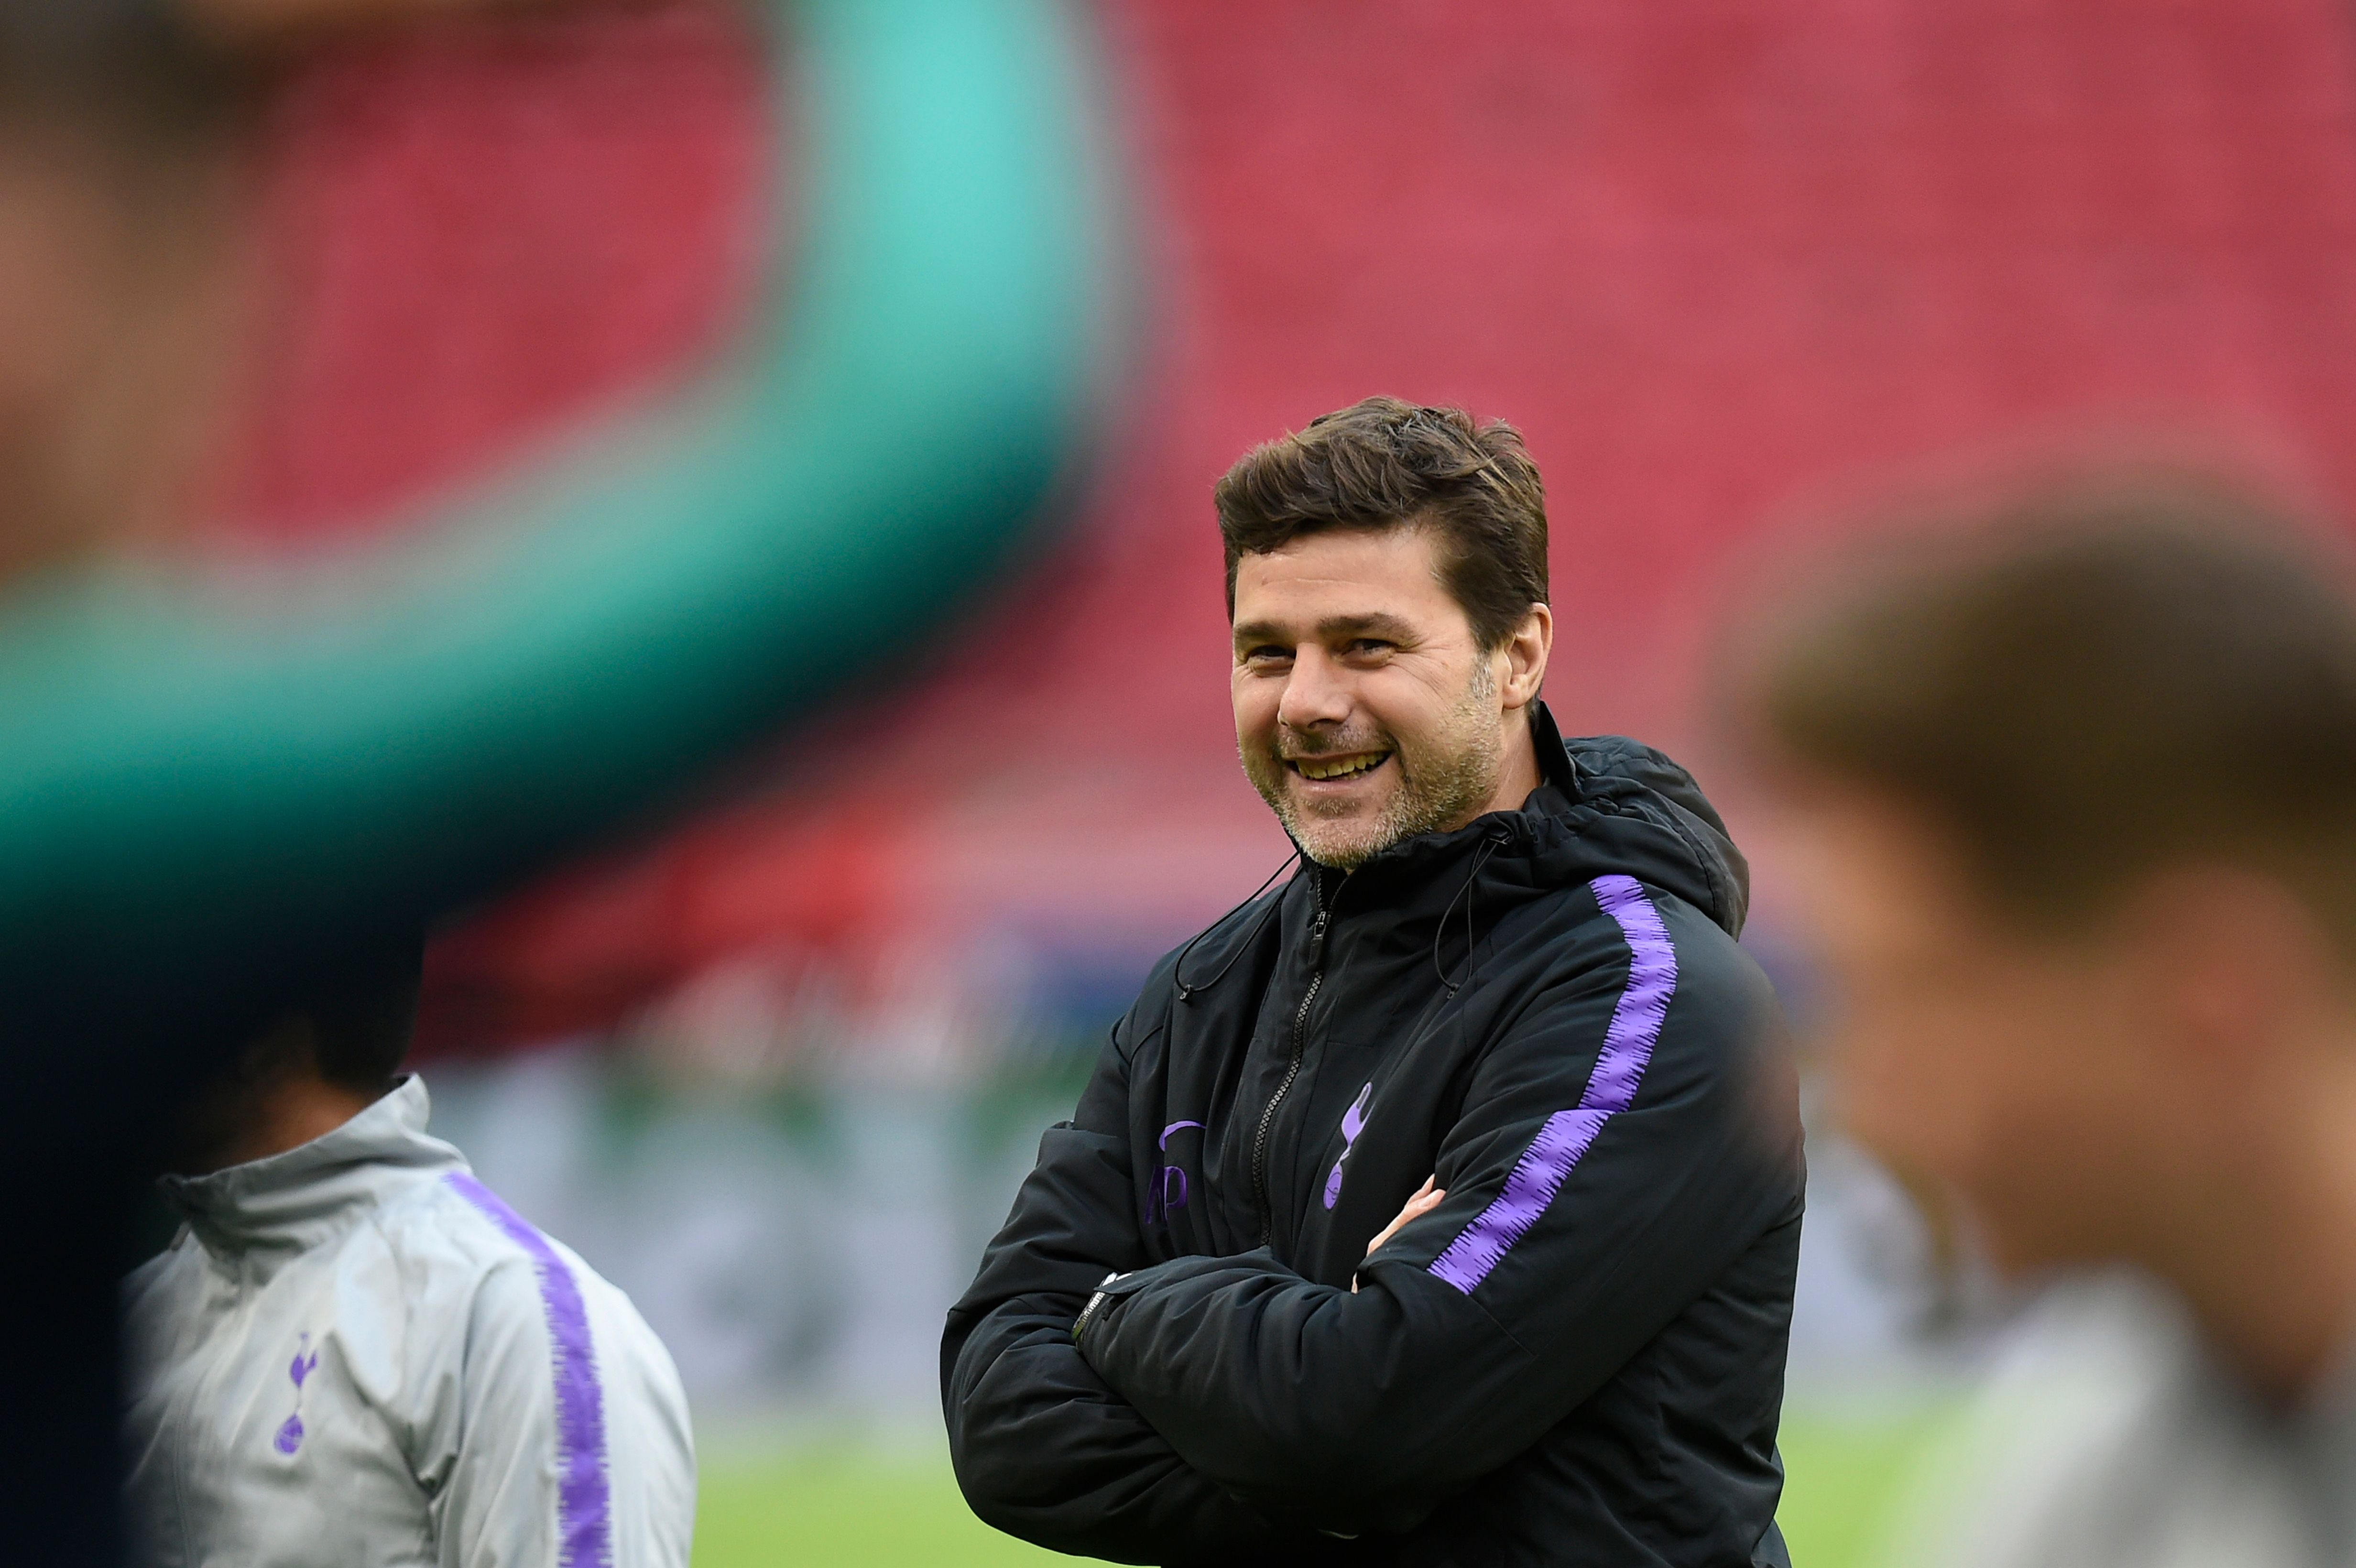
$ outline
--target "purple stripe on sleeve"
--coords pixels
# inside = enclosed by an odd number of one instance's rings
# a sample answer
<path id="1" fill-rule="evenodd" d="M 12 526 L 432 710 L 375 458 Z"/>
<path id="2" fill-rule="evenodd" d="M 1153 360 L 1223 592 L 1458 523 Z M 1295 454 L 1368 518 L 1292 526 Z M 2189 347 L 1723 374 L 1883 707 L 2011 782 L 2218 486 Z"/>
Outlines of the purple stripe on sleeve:
<path id="1" fill-rule="evenodd" d="M 558 1443 L 558 1563 L 561 1568 L 609 1568 L 612 1561 L 610 1504 L 603 1404 L 585 1304 L 574 1275 L 547 1240 L 470 1174 L 455 1170 L 444 1178 L 449 1185 L 533 1259 L 552 1345 Z"/>
<path id="2" fill-rule="evenodd" d="M 1515 1166 L 1497 1196 L 1430 1265 L 1430 1272 L 1466 1295 L 1471 1294 L 1540 1216 L 1611 1116 L 1631 1106 L 1663 1027 L 1678 973 L 1675 948 L 1657 911 L 1633 878 L 1612 874 L 1590 883 L 1601 907 L 1619 924 L 1630 952 L 1629 980 L 1614 1008 L 1600 1055 L 1577 1107 L 1551 1115 Z"/>

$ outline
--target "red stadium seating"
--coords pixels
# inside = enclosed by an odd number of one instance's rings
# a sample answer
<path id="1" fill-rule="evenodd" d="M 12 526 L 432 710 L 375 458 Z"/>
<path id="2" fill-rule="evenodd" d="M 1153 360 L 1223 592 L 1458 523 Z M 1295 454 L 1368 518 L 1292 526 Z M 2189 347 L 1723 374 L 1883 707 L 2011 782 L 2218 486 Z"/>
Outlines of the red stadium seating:
<path id="1" fill-rule="evenodd" d="M 1467 404 L 1521 424 L 1549 478 L 1561 642 L 1550 692 L 1567 725 L 1684 741 L 1699 646 L 1740 553 L 1780 511 L 1937 454 L 2121 419 L 2205 432 L 2345 505 L 2356 491 L 2356 19 L 2334 0 L 1119 0 L 1099 24 L 1141 231 L 1140 370 L 1069 551 L 1013 598 L 937 634 L 920 677 L 848 696 L 828 731 L 758 764 L 727 803 L 493 911 L 436 955 L 435 1029 L 473 1045 L 597 1026 L 735 952 L 780 951 L 864 973 L 910 944 L 946 952 L 995 930 L 1147 951 L 1249 891 L 1283 847 L 1233 766 L 1210 481 L 1247 445 L 1372 390 Z M 248 536 L 283 541 L 356 525 L 692 361 L 749 294 L 768 172 L 752 43 L 721 10 L 686 3 L 434 31 L 325 59 L 288 94 L 272 197 L 290 306 L 221 509 Z"/>

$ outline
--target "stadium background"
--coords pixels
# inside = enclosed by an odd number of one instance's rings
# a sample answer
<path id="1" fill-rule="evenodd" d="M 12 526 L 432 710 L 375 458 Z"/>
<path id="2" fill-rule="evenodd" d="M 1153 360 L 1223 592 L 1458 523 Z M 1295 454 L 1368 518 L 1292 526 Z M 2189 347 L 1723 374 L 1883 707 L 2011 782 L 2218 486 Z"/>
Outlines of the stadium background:
<path id="1" fill-rule="evenodd" d="M 2196 433 L 2333 501 L 2356 500 L 2356 21 L 2327 0 L 1649 0 L 1644 5 L 1531 0 L 1113 0 L 1070 14 L 1099 66 L 1104 150 L 1130 219 L 1130 335 L 1097 453 L 1070 485 L 1059 548 L 946 628 L 876 627 L 871 675 L 812 731 L 780 739 L 701 800 L 455 926 L 433 954 L 423 1051 L 440 1123 L 508 1197 L 628 1288 L 675 1350 L 706 1432 L 705 1563 L 1017 1560 L 961 1517 L 930 1437 L 937 1320 L 1107 1024 L 1152 957 L 1255 886 L 1285 851 L 1233 762 L 1210 482 L 1245 446 L 1372 390 L 1467 405 L 1521 425 L 1549 480 L 1562 646 L 1549 696 L 1569 729 L 1634 732 L 1711 767 L 1695 691 L 1712 617 L 1779 543 L 1891 473 L 2115 426 Z M 763 277 L 776 172 L 797 155 L 745 20 L 709 0 L 604 4 L 379 34 L 327 46 L 280 93 L 267 127 L 268 324 L 198 526 L 207 549 L 292 552 L 402 527 L 464 484 L 559 443 L 575 421 L 670 390 L 726 353 Z M 1975 1336 L 1921 1264 L 1922 1242 L 1881 1181 L 1821 1125 L 1794 1351 L 1790 1532 L 1807 1562 L 1839 1562 L 1972 1362 Z M 1779 965 L 1771 875 L 1751 942 Z"/>

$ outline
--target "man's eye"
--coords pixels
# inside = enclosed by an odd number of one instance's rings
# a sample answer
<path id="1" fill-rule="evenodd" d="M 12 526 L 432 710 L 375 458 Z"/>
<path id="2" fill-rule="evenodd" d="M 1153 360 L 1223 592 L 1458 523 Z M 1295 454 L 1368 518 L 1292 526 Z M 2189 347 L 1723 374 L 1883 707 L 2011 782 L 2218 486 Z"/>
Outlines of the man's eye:
<path id="1" fill-rule="evenodd" d="M 1247 650 L 1243 656 L 1243 662 L 1249 666 L 1263 667 L 1277 663 L 1290 662 L 1292 656 L 1290 649 L 1270 645 L 1265 645 Z"/>
<path id="2" fill-rule="evenodd" d="M 1350 656 L 1359 657 L 1376 657 L 1387 654 L 1394 649 L 1395 645 L 1380 639 L 1363 638 L 1355 640 L 1348 645 L 1346 651 Z"/>

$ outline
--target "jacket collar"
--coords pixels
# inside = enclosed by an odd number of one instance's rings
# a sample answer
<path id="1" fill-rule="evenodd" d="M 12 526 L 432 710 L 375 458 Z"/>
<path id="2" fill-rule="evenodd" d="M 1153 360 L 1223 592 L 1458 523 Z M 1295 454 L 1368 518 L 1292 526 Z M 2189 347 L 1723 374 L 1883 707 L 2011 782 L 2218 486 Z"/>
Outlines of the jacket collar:
<path id="1" fill-rule="evenodd" d="M 1532 720 L 1533 738 L 1542 785 L 1552 784 L 1569 799 L 1577 800 L 1582 790 L 1580 771 L 1547 705 L 1542 699 L 1535 701 Z"/>
<path id="2" fill-rule="evenodd" d="M 412 1073 L 393 1090 L 334 1130 L 294 1149 L 198 1177 L 166 1176 L 159 1182 L 164 1197 L 210 1252 L 239 1252 L 261 1248 L 301 1249 L 315 1244 L 381 1199 L 390 1175 L 407 1173 L 429 1177 L 466 1165 L 456 1147 L 425 1134 L 431 1104 L 423 1079 Z"/>

